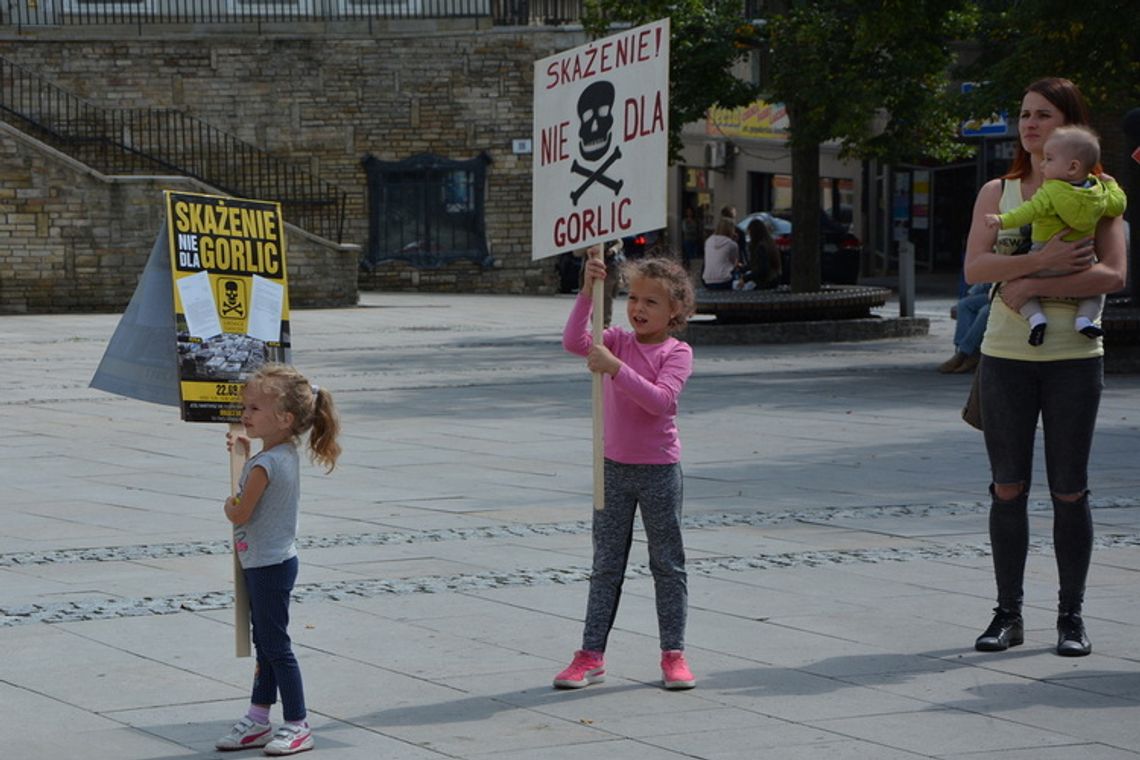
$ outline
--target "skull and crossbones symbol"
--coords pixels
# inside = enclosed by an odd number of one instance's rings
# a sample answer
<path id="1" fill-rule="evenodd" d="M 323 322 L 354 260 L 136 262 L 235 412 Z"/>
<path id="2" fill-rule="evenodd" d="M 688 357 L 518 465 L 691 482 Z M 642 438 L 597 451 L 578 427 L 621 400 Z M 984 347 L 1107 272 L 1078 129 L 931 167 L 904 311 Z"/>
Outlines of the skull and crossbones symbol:
<path id="1" fill-rule="evenodd" d="M 244 317 L 244 309 L 240 298 L 239 283 L 235 280 L 225 280 L 223 283 L 223 297 L 221 307 L 221 316 L 229 316 Z"/>
<path id="2" fill-rule="evenodd" d="M 592 169 L 574 160 L 570 171 L 587 178 L 578 188 L 569 194 L 574 206 L 587 189 L 596 182 L 610 188 L 616 196 L 624 184 L 623 180 L 610 178 L 606 173 L 614 162 L 621 158 L 620 147 L 615 147 L 612 154 L 603 160 L 611 145 L 614 122 L 613 110 L 615 97 L 615 88 L 609 81 L 599 81 L 590 85 L 581 93 L 577 106 L 579 121 L 579 151 L 584 161 L 592 164 L 601 161 L 597 167 Z"/>

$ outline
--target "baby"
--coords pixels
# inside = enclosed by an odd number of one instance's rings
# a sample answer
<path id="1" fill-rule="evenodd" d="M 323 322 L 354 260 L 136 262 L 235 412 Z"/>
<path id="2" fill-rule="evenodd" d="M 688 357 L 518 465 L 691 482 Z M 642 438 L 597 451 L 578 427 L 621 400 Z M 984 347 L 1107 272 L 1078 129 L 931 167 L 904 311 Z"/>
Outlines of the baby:
<path id="1" fill-rule="evenodd" d="M 1125 211 L 1126 199 L 1119 185 L 1108 175 L 1094 175 L 1090 173 L 1099 162 L 1100 148 L 1097 135 L 1086 127 L 1073 125 L 1055 128 L 1045 143 L 1042 168 L 1045 179 L 1041 187 L 1029 200 L 1006 214 L 986 214 L 986 224 L 992 228 L 1010 229 L 1032 224 L 1032 249 L 1037 249 L 1061 230 L 1072 229 L 1064 240 L 1077 240 L 1093 236 L 1098 220 L 1104 216 L 1119 216 Z M 1103 336 L 1102 328 L 1096 324 L 1100 317 L 1105 298 L 1101 295 L 1079 300 L 1074 329 L 1090 338 Z M 1031 298 L 1019 311 L 1030 324 L 1029 344 L 1037 347 L 1043 343 L 1047 321 L 1038 298 Z M 1058 276 L 1065 273 L 1045 270 L 1033 276 Z"/>

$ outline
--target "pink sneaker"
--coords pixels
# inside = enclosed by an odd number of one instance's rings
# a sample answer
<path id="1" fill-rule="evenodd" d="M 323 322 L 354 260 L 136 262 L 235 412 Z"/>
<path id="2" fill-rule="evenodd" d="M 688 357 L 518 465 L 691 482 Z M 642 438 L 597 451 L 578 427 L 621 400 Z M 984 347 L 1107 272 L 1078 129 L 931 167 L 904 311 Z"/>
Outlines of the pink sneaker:
<path id="1" fill-rule="evenodd" d="M 573 659 L 570 665 L 554 678 L 553 685 L 558 688 L 574 689 L 581 688 L 593 683 L 599 683 L 605 681 L 604 656 L 602 652 L 594 651 L 580 650 L 575 652 Z"/>
<path id="2" fill-rule="evenodd" d="M 662 651 L 661 663 L 662 675 L 665 688 L 672 690 L 690 689 L 695 686 L 696 681 L 686 661 L 683 651 L 679 650 Z"/>

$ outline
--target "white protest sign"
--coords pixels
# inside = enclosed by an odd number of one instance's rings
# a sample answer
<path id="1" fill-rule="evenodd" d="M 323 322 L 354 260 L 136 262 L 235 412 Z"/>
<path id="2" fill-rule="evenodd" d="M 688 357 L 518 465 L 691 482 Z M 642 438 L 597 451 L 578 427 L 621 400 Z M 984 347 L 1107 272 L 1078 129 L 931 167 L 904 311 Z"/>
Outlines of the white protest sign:
<path id="1" fill-rule="evenodd" d="M 535 63 L 532 256 L 535 260 L 596 243 L 665 226 L 667 197 L 669 52 L 670 26 L 667 18 L 606 37 L 541 60 Z"/>

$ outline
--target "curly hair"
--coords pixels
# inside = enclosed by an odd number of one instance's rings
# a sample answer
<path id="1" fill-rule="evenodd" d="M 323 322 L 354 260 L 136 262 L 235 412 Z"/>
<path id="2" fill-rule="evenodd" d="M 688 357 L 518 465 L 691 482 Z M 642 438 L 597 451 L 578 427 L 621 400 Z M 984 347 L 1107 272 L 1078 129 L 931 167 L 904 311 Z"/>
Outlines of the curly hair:
<path id="1" fill-rule="evenodd" d="M 309 450 L 311 459 L 325 468 L 327 473 L 332 471 L 341 452 L 341 448 L 337 441 L 340 429 L 339 418 L 329 390 L 312 385 L 301 373 L 289 365 L 270 363 L 262 366 L 248 379 L 246 387 L 253 387 L 275 399 L 278 411 L 293 414 L 293 422 L 291 432 L 296 440 L 309 431 Z"/>
<path id="2" fill-rule="evenodd" d="M 683 331 L 689 318 L 695 312 L 695 294 L 689 274 L 675 259 L 663 257 L 648 257 L 627 261 L 623 268 L 623 274 L 627 282 L 639 277 L 657 280 L 664 286 L 677 313 L 670 319 L 668 327 L 670 332 L 676 333 Z"/>

